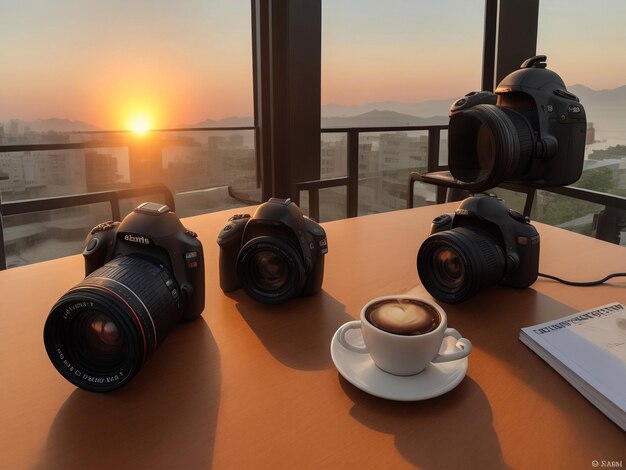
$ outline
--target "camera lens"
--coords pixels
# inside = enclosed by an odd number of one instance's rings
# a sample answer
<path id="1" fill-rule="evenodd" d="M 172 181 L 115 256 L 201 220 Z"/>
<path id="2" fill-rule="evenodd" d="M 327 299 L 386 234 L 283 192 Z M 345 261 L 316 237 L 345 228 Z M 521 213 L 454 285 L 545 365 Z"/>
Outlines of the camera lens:
<path id="1" fill-rule="evenodd" d="M 428 237 L 420 248 L 417 258 L 417 267 L 419 276 L 424 286 L 432 296 L 441 301 L 449 303 L 458 303 L 473 295 L 480 290 L 500 282 L 504 276 L 506 266 L 505 253 L 498 239 L 487 231 L 474 227 L 458 227 L 453 229 L 436 233 Z"/>
<path id="2" fill-rule="evenodd" d="M 91 364 L 96 367 L 105 368 L 119 364 L 124 357 L 125 349 L 124 339 L 120 329 L 111 317 L 101 312 L 94 310 L 87 310 L 80 315 L 75 323 L 75 331 L 73 335 L 76 339 L 76 345 L 82 359 L 87 363 Z"/>
<path id="3" fill-rule="evenodd" d="M 467 183 L 474 183 L 477 189 L 486 189 L 494 187 L 505 180 L 521 178 L 527 169 L 533 152 L 533 134 L 531 125 L 523 115 L 511 109 L 487 104 L 481 104 L 456 113 L 451 116 L 449 126 L 449 166 L 451 174 L 457 179 Z"/>
<path id="4" fill-rule="evenodd" d="M 434 253 L 433 257 L 435 261 L 433 268 L 433 274 L 437 281 L 439 283 L 450 289 L 458 289 L 463 283 L 465 276 L 465 272 L 463 263 L 461 259 L 455 251 L 449 248 L 440 248 Z"/>
<path id="5" fill-rule="evenodd" d="M 47 352 L 53 364 L 66 379 L 84 389 L 92 391 L 108 391 L 121 387 L 132 379 L 180 318 L 179 289 L 173 277 L 165 267 L 157 262 L 137 257 L 124 256 L 114 259 L 92 273 L 63 296 L 52 309 L 44 327 L 44 341 Z"/>
<path id="6" fill-rule="evenodd" d="M 253 276 L 256 280 L 256 282 L 262 289 L 270 291 L 275 291 L 283 287 L 286 283 L 288 279 L 289 273 L 287 261 L 281 256 L 274 252 L 265 250 L 255 253 L 251 262 L 251 267 L 254 271 Z"/>
<path id="7" fill-rule="evenodd" d="M 302 289 L 305 278 L 305 268 L 301 256 L 291 245 L 289 241 L 274 237 L 262 236 L 251 240 L 242 247 L 237 260 L 237 273 L 242 286 L 249 296 L 263 303 L 270 304 L 278 304 L 298 295 Z"/>

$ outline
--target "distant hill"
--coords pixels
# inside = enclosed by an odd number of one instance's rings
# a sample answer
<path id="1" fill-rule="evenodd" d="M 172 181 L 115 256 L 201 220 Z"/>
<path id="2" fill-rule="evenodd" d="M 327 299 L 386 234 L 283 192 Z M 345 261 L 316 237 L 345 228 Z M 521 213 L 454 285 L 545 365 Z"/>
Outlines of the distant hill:
<path id="1" fill-rule="evenodd" d="M 385 110 L 373 110 L 368 112 L 354 116 L 342 117 L 322 117 L 321 122 L 322 127 L 364 127 L 387 126 L 417 126 L 437 124 L 448 124 L 448 116 L 421 117 Z"/>
<path id="2" fill-rule="evenodd" d="M 607 138 L 615 138 L 623 140 L 626 135 L 626 86 L 621 87 L 609 90 L 594 90 L 583 85 L 577 84 L 578 85 L 568 86 L 568 90 L 578 96 L 586 112 L 587 121 L 593 123 L 596 130 L 596 135 L 601 140 Z"/>
<path id="3" fill-rule="evenodd" d="M 432 100 L 420 102 L 403 102 L 393 101 L 375 102 L 356 105 L 350 105 L 330 104 L 322 105 L 321 110 L 322 118 L 327 117 L 344 117 L 360 115 L 373 111 L 391 111 L 408 115 L 421 117 L 442 116 L 447 116 L 451 104 L 457 97 L 440 100 Z"/>
<path id="4" fill-rule="evenodd" d="M 49 118 L 47 119 L 43 119 L 30 121 L 15 119 L 5 121 L 0 123 L 0 125 L 4 125 L 5 132 L 9 133 L 12 122 L 17 122 L 19 133 L 23 133 L 28 129 L 33 132 L 57 132 L 61 133 L 85 131 L 96 131 L 101 130 L 99 127 L 82 121 L 76 121 L 60 118 Z"/>
<path id="5" fill-rule="evenodd" d="M 447 116 L 436 116 L 427 118 L 386 110 L 379 110 L 375 109 L 361 114 L 349 116 L 338 116 L 328 117 L 322 116 L 321 121 L 321 127 L 362 127 L 385 126 L 414 126 L 434 124 L 447 124 L 448 120 Z M 208 119 L 192 125 L 191 127 L 232 127 L 253 126 L 253 117 L 230 117 L 220 120 L 214 120 Z"/>
<path id="6" fill-rule="evenodd" d="M 613 107 L 626 108 L 626 85 L 621 87 L 609 90 L 594 90 L 583 85 L 577 84 L 568 87 L 569 92 L 570 91 L 580 98 L 581 102 L 586 108 L 599 107 Z"/>
<path id="7" fill-rule="evenodd" d="M 451 104 L 457 97 L 446 99 L 417 102 L 406 102 L 390 101 L 367 103 L 356 105 L 326 104 L 321 106 L 321 127 L 349 127 L 392 126 L 448 124 L 448 111 Z M 587 112 L 588 121 L 595 121 L 597 129 L 617 130 L 621 132 L 626 129 L 626 85 L 610 90 L 595 90 L 580 84 L 568 86 L 568 89 L 579 97 Z M 34 132 L 74 132 L 103 130 L 96 126 L 85 122 L 59 118 L 51 118 L 31 121 L 20 120 L 6 120 L 0 124 L 9 133 L 12 121 L 17 122 L 20 134 L 28 128 Z M 179 127 L 245 127 L 253 125 L 253 116 L 238 117 L 233 116 L 217 120 L 207 119 L 194 124 L 183 125 Z"/>
<path id="8" fill-rule="evenodd" d="M 218 120 L 207 119 L 197 123 L 193 124 L 188 127 L 246 127 L 254 125 L 254 120 L 252 116 L 240 117 L 232 116 L 234 117 L 229 117 Z"/>
<path id="9" fill-rule="evenodd" d="M 321 121 L 322 127 L 352 127 L 448 124 L 448 111 L 451 104 L 459 97 L 452 97 L 448 99 L 431 100 L 420 102 L 406 102 L 390 101 L 366 103 L 357 105 L 327 104 L 321 106 Z M 612 90 L 595 90 L 580 84 L 568 86 L 569 90 L 578 96 L 588 112 L 588 119 L 604 122 L 608 119 L 614 121 L 616 116 L 626 114 L 626 85 Z M 249 126 L 253 123 L 253 117 L 230 117 L 219 120 L 206 120 L 193 125 L 193 127 Z"/>

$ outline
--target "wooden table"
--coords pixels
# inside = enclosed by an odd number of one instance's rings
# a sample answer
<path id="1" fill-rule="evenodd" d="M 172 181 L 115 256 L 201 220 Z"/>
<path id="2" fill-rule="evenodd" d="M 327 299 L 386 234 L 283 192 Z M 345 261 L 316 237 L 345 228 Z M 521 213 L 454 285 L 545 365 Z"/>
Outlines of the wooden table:
<path id="1" fill-rule="evenodd" d="M 42 341 L 42 326 L 52 304 L 83 276 L 83 258 L 79 255 L 0 272 L 0 417 L 0 467 L 11 469 L 33 468 L 86 469 L 157 468 L 276 469 L 343 468 L 372 469 L 394 468 L 461 469 L 516 468 L 545 469 L 588 469 L 594 461 L 626 461 L 626 435 L 518 339 L 519 328 L 615 301 L 626 302 L 626 283 L 618 278 L 600 287 L 576 288 L 540 279 L 529 289 L 517 290 L 496 286 L 459 305 L 445 305 L 450 324 L 474 342 L 467 375 L 457 388 L 442 396 L 422 402 L 395 402 L 369 396 L 340 377 L 330 357 L 330 338 L 341 324 L 358 317 L 362 305 L 377 295 L 421 291 L 414 258 L 434 216 L 454 209 L 454 203 L 325 223 L 329 244 L 323 289 L 319 295 L 272 308 L 256 303 L 240 291 L 226 297 L 219 288 L 217 233 L 235 210 L 185 219 L 185 226 L 197 232 L 204 244 L 206 264 L 206 307 L 201 320 L 177 326 L 131 384 L 107 395 L 78 390 L 59 375 L 48 360 Z M 541 234 L 541 271 L 572 279 L 590 280 L 625 269 L 626 249 L 544 225 L 536 224 Z"/>

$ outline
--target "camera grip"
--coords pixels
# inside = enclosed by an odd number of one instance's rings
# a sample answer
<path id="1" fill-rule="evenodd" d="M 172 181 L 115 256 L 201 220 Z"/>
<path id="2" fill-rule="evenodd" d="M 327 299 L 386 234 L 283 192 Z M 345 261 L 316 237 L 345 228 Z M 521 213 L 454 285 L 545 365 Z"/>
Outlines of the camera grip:
<path id="1" fill-rule="evenodd" d="M 233 256 L 232 252 L 225 252 L 224 248 L 220 252 L 219 261 L 220 287 L 224 293 L 231 292 L 240 288 L 240 286 L 236 270 L 236 262 L 237 256 Z"/>
<path id="2" fill-rule="evenodd" d="M 237 274 L 236 264 L 240 249 L 244 230 L 246 224 L 249 219 L 249 215 L 245 214 L 233 216 L 222 229 L 218 235 L 217 242 L 220 247 L 219 262 L 219 266 L 220 286 L 223 292 L 231 292 L 240 288 L 240 285 Z"/>
<path id="3" fill-rule="evenodd" d="M 94 227 L 89 234 L 85 241 L 85 247 L 83 251 L 85 266 L 85 276 L 87 276 L 110 260 L 114 244 L 116 239 L 117 229 L 119 222 L 105 222 Z"/>

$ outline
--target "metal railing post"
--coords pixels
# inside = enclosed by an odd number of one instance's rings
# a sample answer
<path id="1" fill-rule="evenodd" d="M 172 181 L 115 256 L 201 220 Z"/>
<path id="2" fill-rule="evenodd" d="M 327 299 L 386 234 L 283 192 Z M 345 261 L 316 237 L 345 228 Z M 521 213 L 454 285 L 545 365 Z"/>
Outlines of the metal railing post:
<path id="1" fill-rule="evenodd" d="M 427 171 L 432 172 L 436 171 L 440 168 L 439 161 L 440 137 L 440 129 L 432 127 L 428 129 L 428 143 L 427 166 Z"/>
<path id="2" fill-rule="evenodd" d="M 356 217 L 358 214 L 358 205 L 359 151 L 359 131 L 356 129 L 350 129 L 347 133 L 347 174 L 348 178 L 347 193 L 347 217 Z"/>
<path id="3" fill-rule="evenodd" d="M 309 196 L 309 214 L 310 218 L 316 221 L 319 221 L 319 215 L 320 217 L 319 208 L 319 189 L 315 188 L 311 188 L 308 192 Z"/>

